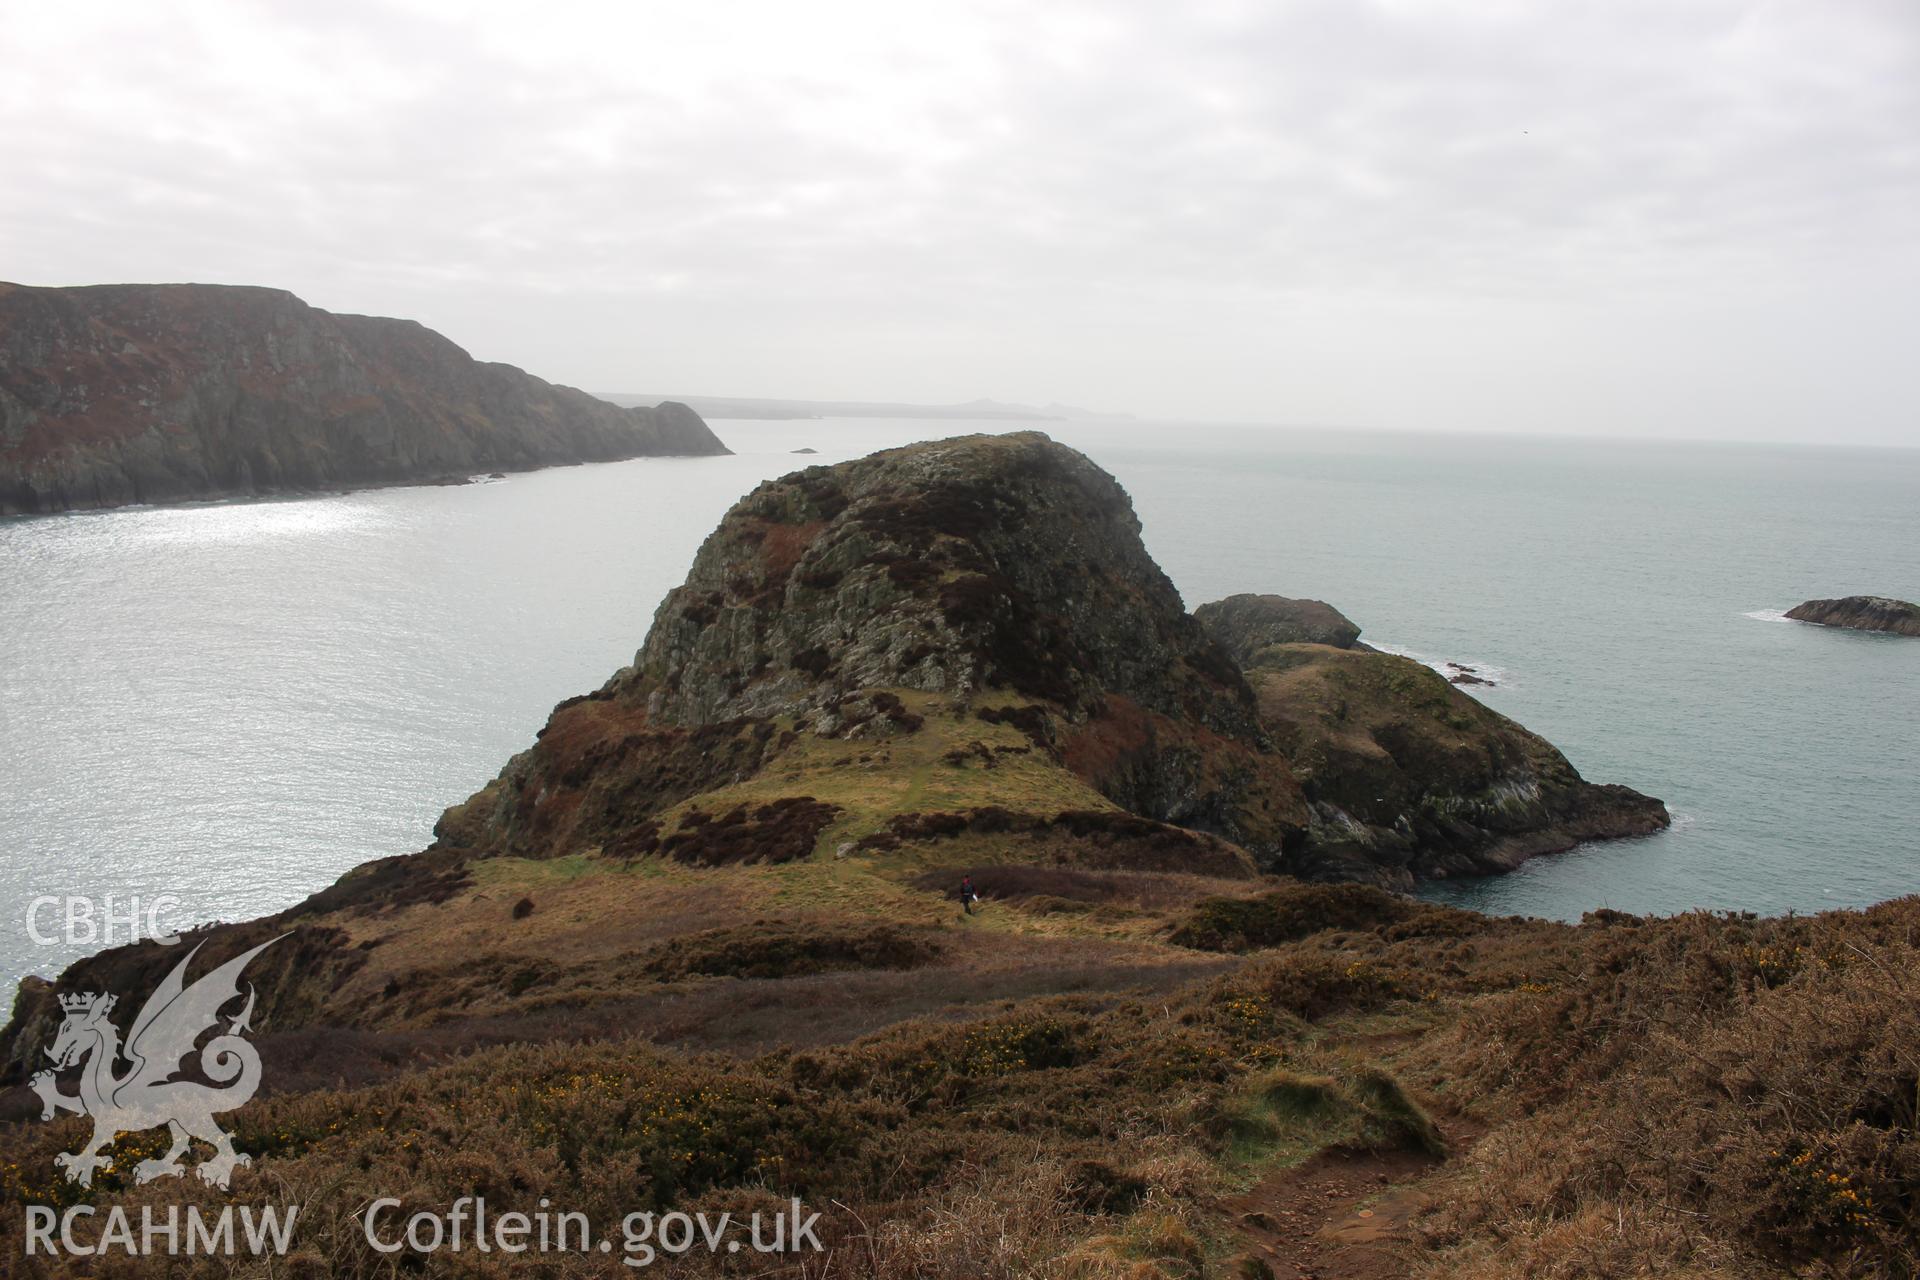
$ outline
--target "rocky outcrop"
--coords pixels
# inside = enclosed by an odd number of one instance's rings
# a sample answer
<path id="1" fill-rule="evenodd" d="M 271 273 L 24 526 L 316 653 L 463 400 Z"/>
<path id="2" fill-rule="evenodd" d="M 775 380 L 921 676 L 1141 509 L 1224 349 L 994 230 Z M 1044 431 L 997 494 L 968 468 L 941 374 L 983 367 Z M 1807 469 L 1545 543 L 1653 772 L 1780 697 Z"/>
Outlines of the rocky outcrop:
<path id="1" fill-rule="evenodd" d="M 786 733 L 842 735 L 898 722 L 899 692 L 936 693 L 966 714 L 1021 727 L 1035 745 L 1117 805 L 1138 815 L 1224 835 L 1276 866 L 1305 825 L 1306 810 L 1285 761 L 1271 749 L 1246 680 L 1185 610 L 1171 584 L 1145 551 L 1128 495 L 1087 458 L 1034 432 L 923 443 L 831 467 L 814 467 L 764 484 L 735 506 L 701 548 L 685 583 L 667 596 L 634 663 L 585 703 L 560 708 L 539 743 L 483 794 L 441 824 L 443 837 L 459 846 L 529 850 L 599 837 L 634 813 L 629 799 L 764 768 Z M 620 819 L 601 767 L 614 739 L 634 745 L 618 758 Z M 545 824 L 523 796 L 547 796 L 546 809 L 566 813 L 567 834 Z M 586 788 L 600 798 L 584 806 L 553 801 Z"/>
<path id="2" fill-rule="evenodd" d="M 1306 643 L 1366 653 L 1380 652 L 1371 645 L 1358 640 L 1362 629 L 1337 609 L 1323 601 L 1268 595 L 1242 594 L 1199 606 L 1194 615 L 1237 663 L 1249 664 L 1260 651 L 1275 645 Z M 1442 673 L 1454 685 L 1494 687 L 1497 683 L 1472 666 L 1448 660 Z"/>
<path id="3" fill-rule="evenodd" d="M 1920 606 L 1907 602 L 1878 596 L 1854 596 L 1845 598 L 1810 600 L 1788 611 L 1788 618 L 1820 625 L 1909 636 L 1920 636 Z"/>
<path id="4" fill-rule="evenodd" d="M 1195 617 L 1237 663 L 1246 664 L 1258 651 L 1276 644 L 1311 643 L 1346 649 L 1355 647 L 1362 630 L 1332 606 L 1318 600 L 1289 598 L 1276 595 L 1239 594 L 1197 607 Z"/>
<path id="5" fill-rule="evenodd" d="M 412 321 L 327 313 L 281 290 L 207 285 L 116 285 L 58 289 L 0 283 L 0 515 L 460 478 L 479 473 L 653 455 L 709 455 L 729 452 L 692 410 L 680 404 L 627 410 L 501 364 L 478 362 L 446 338 Z"/>
<path id="6" fill-rule="evenodd" d="M 1480 704 L 1416 661 L 1357 647 L 1261 641 L 1305 629 L 1355 646 L 1359 630 L 1326 604 L 1241 596 L 1188 613 L 1145 549 L 1125 491 L 1083 456 L 1035 433 L 938 441 L 770 480 L 735 506 L 701 548 L 685 583 L 666 597 L 634 662 L 591 696 L 560 707 L 535 746 L 438 829 L 445 847 L 539 858 L 597 848 L 653 854 L 669 836 L 648 826 L 670 806 L 731 781 L 794 774 L 790 761 L 805 739 L 892 739 L 953 715 L 1018 727 L 1033 747 L 1124 811 L 1235 841 L 1266 871 L 1407 885 L 1418 877 L 1494 872 L 1589 839 L 1648 833 L 1668 822 L 1660 803 L 1625 788 L 1589 785 L 1550 744 Z M 1039 812 L 1045 802 L 1025 795 L 952 805 L 969 813 Z M 945 759 L 992 761 L 1002 748 L 973 743 Z M 992 819 L 1001 832 L 1035 827 L 1017 814 Z M 817 774 L 807 780 L 809 800 L 837 795 Z M 907 828 L 930 833 L 942 822 L 914 811 Z M 909 693 L 939 700 L 906 706 Z"/>
<path id="7" fill-rule="evenodd" d="M 1532 856 L 1562 851 L 1585 841 L 1647 834 L 1669 825 L 1662 803 L 1623 786 L 1589 784 L 1553 745 L 1458 690 L 1434 670 L 1405 657 L 1307 644 L 1270 646 L 1251 655 L 1246 672 L 1257 694 L 1264 723 L 1292 764 L 1314 814 L 1295 863 L 1299 873 L 1316 878 L 1368 880 L 1405 887 L 1418 878 L 1505 872 Z"/>
<path id="8" fill-rule="evenodd" d="M 836 466 L 811 468 L 762 485 L 733 508 L 699 550 L 685 583 L 668 594 L 632 667 L 615 678 L 613 691 L 645 700 L 658 723 L 688 725 L 823 704 L 856 689 L 890 686 L 972 697 L 997 689 L 1049 704 L 1077 721 L 1100 715 L 1113 698 L 1248 743 L 1260 736 L 1252 697 L 1239 673 L 1186 613 L 1173 586 L 1146 552 L 1129 498 L 1111 477 L 1080 454 L 1036 432 L 953 439 L 888 451 Z"/>

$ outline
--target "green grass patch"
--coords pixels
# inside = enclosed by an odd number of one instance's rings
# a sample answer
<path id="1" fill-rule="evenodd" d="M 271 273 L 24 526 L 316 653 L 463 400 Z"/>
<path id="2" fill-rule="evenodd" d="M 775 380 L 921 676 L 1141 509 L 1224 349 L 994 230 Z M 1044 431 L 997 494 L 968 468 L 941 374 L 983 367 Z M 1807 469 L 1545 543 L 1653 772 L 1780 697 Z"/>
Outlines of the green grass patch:
<path id="1" fill-rule="evenodd" d="M 587 854 L 574 854 L 552 859 L 541 860 L 512 857 L 483 858 L 470 864 L 470 874 L 474 885 L 480 889 L 529 888 L 567 883 L 583 877 L 622 870 L 618 865 Z"/>
<path id="2" fill-rule="evenodd" d="M 920 725 L 912 731 L 884 728 L 849 738 L 824 737 L 805 732 L 764 771 L 737 784 L 703 793 L 665 811 L 659 819 L 662 832 L 676 831 L 689 811 L 723 812 L 743 804 L 753 806 L 801 794 L 838 807 L 842 813 L 818 835 L 813 858 L 831 859 L 839 848 L 883 829 L 891 818 L 911 813 L 995 807 L 1049 815 L 1060 811 L 1115 808 L 1104 797 L 1037 748 L 1014 726 L 984 722 L 968 712 L 957 713 L 946 697 L 907 689 L 877 690 L 894 695 Z M 991 701 L 993 690 L 980 695 Z"/>
<path id="3" fill-rule="evenodd" d="M 1366 1066 L 1340 1074 L 1314 1074 L 1279 1067 L 1255 1074 L 1218 1104 L 1211 1125 L 1221 1143 L 1223 1164 L 1237 1172 L 1296 1164 L 1329 1147 L 1365 1150 L 1412 1150 L 1443 1157 L 1447 1146 L 1431 1118 L 1392 1075 L 1377 1066 Z"/>

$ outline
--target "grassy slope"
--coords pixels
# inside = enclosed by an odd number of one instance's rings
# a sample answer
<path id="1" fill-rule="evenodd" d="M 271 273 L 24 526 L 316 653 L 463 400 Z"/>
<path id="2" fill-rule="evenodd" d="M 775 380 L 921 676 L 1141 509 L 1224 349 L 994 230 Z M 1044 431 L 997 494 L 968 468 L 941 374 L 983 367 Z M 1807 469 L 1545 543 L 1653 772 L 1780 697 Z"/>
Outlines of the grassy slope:
<path id="1" fill-rule="evenodd" d="M 1392 759 L 1383 743 L 1410 739 L 1405 745 L 1433 776 L 1433 783 L 1463 790 L 1471 788 L 1488 765 L 1487 755 L 1511 755 L 1511 763 L 1563 783 L 1576 777 L 1552 746 L 1486 706 L 1453 690 L 1444 678 L 1418 662 L 1388 654 L 1334 649 L 1320 645 L 1295 644 L 1271 647 L 1257 654 L 1249 668 L 1261 698 L 1262 717 L 1279 738 L 1302 779 L 1347 789 L 1362 804 L 1367 788 L 1378 784 L 1373 774 L 1391 771 Z"/>

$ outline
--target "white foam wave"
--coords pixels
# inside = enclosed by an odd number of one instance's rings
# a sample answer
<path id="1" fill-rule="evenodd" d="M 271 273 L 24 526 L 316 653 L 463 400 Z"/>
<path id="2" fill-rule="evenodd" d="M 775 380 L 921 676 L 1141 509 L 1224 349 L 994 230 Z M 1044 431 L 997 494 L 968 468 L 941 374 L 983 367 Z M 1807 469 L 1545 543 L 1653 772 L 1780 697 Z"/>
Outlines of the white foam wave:
<path id="1" fill-rule="evenodd" d="M 1768 622 L 1790 622 L 1798 620 L 1788 618 L 1785 610 L 1771 609 L 1762 609 L 1743 613 L 1742 616 L 1751 619 Z"/>
<path id="2" fill-rule="evenodd" d="M 1463 673 L 1473 675 L 1498 687 L 1512 687 L 1513 683 L 1509 669 L 1482 661 L 1459 659 L 1441 659 L 1404 647 L 1370 640 L 1366 642 L 1383 652 L 1411 659 L 1448 678 Z M 1470 692 L 1479 686 L 1464 684 L 1460 686 Z"/>

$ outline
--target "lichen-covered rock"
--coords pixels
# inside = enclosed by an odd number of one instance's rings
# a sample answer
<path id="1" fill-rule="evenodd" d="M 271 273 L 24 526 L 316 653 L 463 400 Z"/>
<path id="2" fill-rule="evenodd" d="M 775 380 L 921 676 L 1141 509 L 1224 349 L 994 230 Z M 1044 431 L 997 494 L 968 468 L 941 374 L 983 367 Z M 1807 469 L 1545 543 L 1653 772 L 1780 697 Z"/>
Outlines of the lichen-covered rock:
<path id="1" fill-rule="evenodd" d="M 474 473 L 650 455 L 727 453 L 726 448 L 686 405 L 628 410 L 500 364 L 478 362 L 449 340 L 411 321 L 321 312 L 282 290 L 206 285 L 119 285 L 58 289 L 0 283 L 0 515 L 467 477 Z"/>
<path id="2" fill-rule="evenodd" d="M 1300 873 L 1320 878 L 1363 879 L 1405 886 L 1415 878 L 1507 872 L 1531 856 L 1564 850 L 1584 841 L 1650 833 L 1670 823 L 1662 803 L 1623 786 L 1589 784 L 1553 745 L 1462 692 L 1425 665 L 1399 656 L 1296 643 L 1270 647 L 1253 655 L 1248 668 L 1266 726 L 1291 762 L 1314 811 L 1311 829 L 1295 863 Z"/>
<path id="3" fill-rule="evenodd" d="M 1311 643 L 1346 649 L 1354 647 L 1362 630 L 1331 605 L 1318 600 L 1289 598 L 1276 595 L 1240 594 L 1199 606 L 1193 616 L 1237 663 L 1245 664 L 1260 650 L 1276 644 Z"/>
<path id="4" fill-rule="evenodd" d="M 1820 625 L 1909 636 L 1920 636 L 1920 606 L 1900 600 L 1874 596 L 1854 596 L 1845 598 L 1810 600 L 1787 612 L 1788 618 Z"/>
<path id="5" fill-rule="evenodd" d="M 1245 683 L 1185 611 L 1175 590 L 1144 549 L 1130 501 L 1117 482 L 1082 455 L 1037 433 L 959 438 L 887 451 L 834 467 L 816 467 L 765 483 L 735 506 L 701 548 L 685 583 L 667 596 L 633 668 L 614 684 L 622 694 L 643 694 L 659 723 L 695 724 L 825 702 L 857 688 L 902 687 L 969 696 L 994 687 L 1054 705 L 1074 718 L 1095 715 L 1110 695 L 1240 740 L 1259 738 L 1257 715 Z"/>

